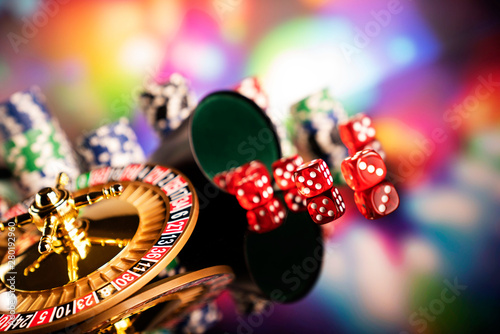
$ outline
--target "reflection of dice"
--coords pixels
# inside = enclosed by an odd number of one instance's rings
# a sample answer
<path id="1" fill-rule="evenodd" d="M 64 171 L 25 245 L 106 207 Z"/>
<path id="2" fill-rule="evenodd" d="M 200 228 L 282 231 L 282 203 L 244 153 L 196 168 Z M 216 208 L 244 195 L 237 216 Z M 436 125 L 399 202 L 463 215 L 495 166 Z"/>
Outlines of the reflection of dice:
<path id="1" fill-rule="evenodd" d="M 369 189 L 362 191 L 356 191 L 354 194 L 354 199 L 359 211 L 368 219 L 376 219 L 387 215 L 396 210 L 399 205 L 399 197 L 393 184 L 387 181 L 384 181 Z"/>
<path id="2" fill-rule="evenodd" d="M 295 185 L 292 179 L 293 174 L 297 168 L 303 164 L 303 160 L 301 156 L 297 155 L 292 156 L 283 158 L 276 161 L 272 164 L 273 174 L 275 180 L 277 184 L 280 189 L 285 190 L 291 189 L 295 187 Z"/>
<path id="3" fill-rule="evenodd" d="M 284 199 L 286 204 L 289 209 L 294 212 L 301 212 L 306 210 L 307 208 L 307 202 L 306 198 L 301 195 L 300 194 L 297 188 L 293 188 L 285 192 Z"/>
<path id="4" fill-rule="evenodd" d="M 386 175 L 386 166 L 379 154 L 372 150 L 358 151 L 354 156 L 346 158 L 341 165 L 341 170 L 347 184 L 355 191 L 367 189 L 382 181 Z"/>
<path id="5" fill-rule="evenodd" d="M 372 126 L 372 122 L 370 118 L 363 114 L 358 114 L 350 119 L 349 121 L 338 125 L 341 139 L 348 149 L 355 151 L 361 150 L 363 147 L 375 139 L 376 130 Z"/>
<path id="6" fill-rule="evenodd" d="M 329 223 L 339 218 L 344 214 L 346 209 L 345 204 L 341 195 L 336 187 L 332 187 L 331 189 L 318 196 L 308 199 L 308 205 L 307 207 L 309 214 L 315 223 L 322 224 Z"/>
<path id="7" fill-rule="evenodd" d="M 333 179 L 326 163 L 321 159 L 316 159 L 308 163 L 301 165 L 296 171 L 294 175 L 296 185 L 300 194 L 307 198 L 311 198 L 320 194 L 331 188 L 333 185 Z"/>
<path id="8" fill-rule="evenodd" d="M 236 197 L 241 206 L 246 210 L 250 210 L 260 206 L 270 201 L 274 194 L 271 185 L 269 177 L 258 173 L 254 173 L 241 179 L 238 183 L 236 187 Z"/>
<path id="9" fill-rule="evenodd" d="M 245 164 L 235 169 L 231 169 L 226 176 L 226 189 L 229 193 L 234 195 L 236 194 L 237 186 L 241 179 L 247 176 L 251 175 L 255 173 L 266 176 L 270 181 L 270 176 L 268 171 L 266 167 L 261 161 L 256 160 Z"/>
<path id="10" fill-rule="evenodd" d="M 282 225 L 285 219 L 286 213 L 285 209 L 282 203 L 278 199 L 274 198 L 264 205 L 258 207 L 251 210 L 247 211 L 247 218 L 249 225 L 249 230 L 259 233 L 263 233 L 268 232 Z"/>

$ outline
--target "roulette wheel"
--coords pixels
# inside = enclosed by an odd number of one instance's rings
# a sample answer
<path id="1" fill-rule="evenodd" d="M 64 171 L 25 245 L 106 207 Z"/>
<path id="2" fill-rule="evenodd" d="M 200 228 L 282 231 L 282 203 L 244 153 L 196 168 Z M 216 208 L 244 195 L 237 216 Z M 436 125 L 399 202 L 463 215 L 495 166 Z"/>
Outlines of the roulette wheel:
<path id="1" fill-rule="evenodd" d="M 76 181 L 76 190 L 72 192 L 66 189 L 70 179 L 62 172 L 54 186 L 41 189 L 32 200 L 17 205 L 11 210 L 17 215 L 0 224 L 3 234 L 30 224 L 35 224 L 42 234 L 39 242 L 20 254 L 6 259 L 0 267 L 2 286 L 0 297 L 5 302 L 0 311 L 0 330 L 11 332 L 51 332 L 74 326 L 81 331 L 104 329 L 154 306 L 169 301 L 170 315 L 179 314 L 192 303 L 200 303 L 218 294 L 233 278 L 230 267 L 218 266 L 173 276 L 148 285 L 179 253 L 193 232 L 198 216 L 198 201 L 191 182 L 176 170 L 157 165 L 134 164 L 121 168 L 104 167 L 79 176 Z"/>

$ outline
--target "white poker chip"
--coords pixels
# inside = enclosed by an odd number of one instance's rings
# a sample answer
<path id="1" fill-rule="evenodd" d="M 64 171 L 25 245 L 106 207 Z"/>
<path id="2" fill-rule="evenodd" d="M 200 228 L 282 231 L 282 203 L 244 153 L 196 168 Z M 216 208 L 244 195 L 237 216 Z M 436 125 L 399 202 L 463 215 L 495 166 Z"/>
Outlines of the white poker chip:
<path id="1" fill-rule="evenodd" d="M 145 114 L 147 119 L 151 126 L 155 129 L 157 133 L 163 136 L 176 129 L 191 115 L 197 104 L 195 97 L 191 92 L 188 86 L 187 80 L 179 74 L 173 73 L 167 82 L 162 84 L 149 83 L 141 94 L 139 105 L 141 111 Z"/>
<path id="2" fill-rule="evenodd" d="M 216 303 L 212 301 L 198 309 L 195 310 L 188 315 L 177 327 L 176 332 L 185 333 L 193 333 L 200 334 L 204 333 L 222 319 L 222 314 L 219 309 Z"/>

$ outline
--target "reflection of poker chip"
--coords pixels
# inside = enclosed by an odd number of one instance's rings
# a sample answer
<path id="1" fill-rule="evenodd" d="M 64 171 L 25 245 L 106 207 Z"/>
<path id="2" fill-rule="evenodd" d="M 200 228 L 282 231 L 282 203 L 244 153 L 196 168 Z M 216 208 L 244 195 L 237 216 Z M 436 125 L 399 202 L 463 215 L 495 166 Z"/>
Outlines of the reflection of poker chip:
<path id="1" fill-rule="evenodd" d="M 212 327 L 222 319 L 222 314 L 219 309 L 215 302 L 210 302 L 202 307 L 191 312 L 178 326 L 175 333 L 191 333 L 200 334 L 205 332 Z"/>
<path id="2" fill-rule="evenodd" d="M 180 75 L 175 73 L 170 76 L 169 81 L 163 84 L 150 83 L 141 94 L 140 101 L 140 108 L 146 116 L 148 121 L 159 134 L 164 135 L 178 128 L 186 118 L 188 118 L 196 106 L 196 99 L 189 89 L 185 78 Z"/>
<path id="3" fill-rule="evenodd" d="M 113 167 L 119 167 L 131 164 L 144 162 L 145 156 L 143 151 L 137 140 L 136 134 L 130 126 L 127 119 L 123 118 L 117 122 L 105 125 L 79 138 L 78 142 L 77 151 L 83 158 L 87 164 L 89 171 L 96 168 L 108 166 Z"/>
<path id="4" fill-rule="evenodd" d="M 44 104 L 44 98 L 38 88 L 34 87 L 27 91 L 14 93 L 8 101 L 0 106 L 0 136 L 3 141 L 0 150 L 4 157 L 6 165 L 10 168 L 18 183 L 24 196 L 30 196 L 40 189 L 53 184 L 55 179 L 60 172 L 64 171 L 71 177 L 76 177 L 80 171 L 69 142 L 56 121 L 47 110 Z"/>
<path id="5" fill-rule="evenodd" d="M 340 164 L 347 156 L 347 150 L 341 141 L 338 129 L 338 124 L 347 120 L 347 116 L 341 104 L 334 100 L 330 95 L 327 88 L 294 104 L 291 109 L 291 118 L 288 124 L 288 128 L 297 147 L 300 154 L 307 159 L 321 158 L 327 162 L 332 172 L 337 181 L 342 180 L 342 177 L 336 177 L 340 172 Z"/>

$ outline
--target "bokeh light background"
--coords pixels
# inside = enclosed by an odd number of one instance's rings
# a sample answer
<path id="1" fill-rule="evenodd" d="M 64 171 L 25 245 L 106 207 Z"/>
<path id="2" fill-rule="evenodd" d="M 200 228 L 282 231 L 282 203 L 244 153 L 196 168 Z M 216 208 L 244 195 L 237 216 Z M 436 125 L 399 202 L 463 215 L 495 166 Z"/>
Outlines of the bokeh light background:
<path id="1" fill-rule="evenodd" d="M 50 107 L 72 140 L 83 131 L 125 116 L 131 119 L 146 152 L 151 154 L 158 142 L 142 116 L 136 112 L 137 95 L 146 80 L 161 80 L 174 71 L 188 77 L 199 99 L 211 91 L 230 88 L 245 76 L 258 75 L 269 95 L 272 109 L 281 117 L 292 103 L 324 87 L 329 87 L 350 114 L 365 112 L 374 118 L 380 139 L 388 155 L 388 166 L 400 192 L 402 204 L 394 215 L 377 221 L 365 221 L 348 199 L 350 209 L 329 238 L 327 255 L 320 281 L 308 297 L 293 305 L 279 305 L 256 326 L 241 328 L 249 319 L 236 316 L 228 294 L 218 300 L 225 317 L 213 332 L 270 333 L 466 333 L 494 327 L 499 308 L 500 194 L 500 7 L 496 1 L 448 0 L 397 1 L 399 11 L 374 28 L 375 12 L 388 9 L 395 0 L 226 0 L 70 1 L 2 0 L 0 6 L 0 99 L 5 100 L 14 92 L 34 84 L 39 85 L 47 96 Z M 447 280 L 467 286 L 465 290 L 443 309 L 437 306 Z M 356 44 L 357 32 L 372 28 L 365 44 Z M 418 309 L 440 310 L 426 319 Z M 347 199 L 353 198 L 350 190 L 341 188 Z M 347 43 L 351 46 L 348 58 L 344 49 Z"/>

